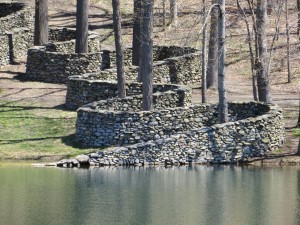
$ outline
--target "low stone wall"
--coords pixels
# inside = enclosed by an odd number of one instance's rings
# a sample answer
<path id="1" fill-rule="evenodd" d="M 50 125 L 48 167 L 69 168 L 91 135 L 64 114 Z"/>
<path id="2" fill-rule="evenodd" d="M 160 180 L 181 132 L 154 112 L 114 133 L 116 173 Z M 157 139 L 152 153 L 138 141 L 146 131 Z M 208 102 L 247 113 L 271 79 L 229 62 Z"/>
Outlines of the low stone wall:
<path id="1" fill-rule="evenodd" d="M 81 106 L 95 101 L 104 100 L 117 97 L 118 92 L 117 81 L 101 80 L 92 80 L 94 74 L 87 74 L 82 76 L 72 76 L 68 79 L 67 84 L 68 87 L 66 97 L 66 108 L 74 110 Z M 191 93 L 192 92 L 190 88 L 184 86 L 165 84 L 154 84 L 153 86 L 154 98 L 160 99 L 161 104 L 172 106 L 185 106 L 191 103 L 192 100 Z M 130 82 L 126 84 L 126 95 L 129 96 L 141 95 L 142 91 L 142 85 L 139 83 Z M 169 101 L 161 101 L 166 95 L 162 96 L 159 92 L 166 92 L 169 91 Z M 140 103 L 136 103 L 137 110 L 142 109 L 139 107 Z M 174 105 L 171 104 L 170 99 L 174 99 L 173 100 Z M 136 98 L 141 98 L 138 96 L 136 96 Z"/>
<path id="2" fill-rule="evenodd" d="M 116 147 L 106 151 L 92 154 L 90 162 L 94 164 L 116 165 L 127 165 L 146 164 L 150 165 L 163 163 L 169 165 L 173 164 L 198 163 L 236 163 L 241 160 L 264 155 L 266 152 L 275 150 L 282 144 L 284 136 L 284 128 L 282 112 L 276 105 L 254 102 L 248 103 L 229 103 L 232 122 L 221 124 L 216 124 L 217 112 L 217 106 L 213 105 L 199 105 L 191 107 L 170 109 L 150 112 L 140 112 L 136 113 L 126 112 L 118 112 L 100 111 L 85 107 L 78 109 L 78 115 L 76 137 L 79 142 L 86 146 L 117 145 L 136 143 L 132 145 L 128 145 L 124 147 Z"/>
<path id="3" fill-rule="evenodd" d="M 0 3 L 0 33 L 3 33 L 8 32 L 15 28 L 19 28 L 24 27 L 29 28 L 33 28 L 33 15 L 31 12 L 31 8 L 22 3 L 14 2 L 2 2 L 4 3 Z"/>
<path id="4" fill-rule="evenodd" d="M 25 56 L 27 53 L 27 49 L 33 45 L 33 36 L 32 32 L 33 24 L 33 16 L 30 7 L 28 7 L 24 4 L 15 2 L 7 2 L 5 3 L 0 3 L 0 34 L 1 38 L 0 55 L 0 66 L 4 66 L 15 61 L 20 58 Z"/>
<path id="5" fill-rule="evenodd" d="M 201 53 L 196 49 L 187 47 L 169 46 L 153 46 L 153 81 L 156 83 L 168 83 L 188 85 L 201 85 Z M 137 80 L 138 68 L 137 66 L 131 66 L 132 62 L 131 56 L 132 52 L 132 48 L 125 48 L 124 53 L 125 74 L 127 80 Z M 116 67 L 115 55 L 115 51 L 103 50 L 102 59 L 102 70 Z M 104 73 L 100 72 L 98 75 L 98 79 L 105 79 L 114 80 L 117 78 L 116 71 L 110 70 L 109 73 Z"/>
<path id="6" fill-rule="evenodd" d="M 10 63 L 9 51 L 8 40 L 9 40 L 7 35 L 0 35 L 0 66 L 4 66 Z"/>
<path id="7" fill-rule="evenodd" d="M 50 31 L 50 37 L 54 39 L 52 42 L 44 46 L 36 46 L 29 49 L 27 56 L 26 75 L 25 73 L 26 78 L 30 80 L 54 83 L 66 83 L 68 77 L 75 74 L 83 74 L 96 72 L 100 71 L 102 62 L 100 48 L 100 42 L 99 35 L 93 32 L 89 32 L 89 49 L 91 52 L 83 54 L 79 54 L 75 53 L 75 40 L 68 40 L 75 36 L 75 30 L 67 28 L 52 28 Z M 59 39 L 59 43 L 55 41 Z"/>
<path id="8" fill-rule="evenodd" d="M 70 53 L 51 52 L 47 51 L 45 46 L 35 46 L 28 50 L 26 70 L 26 78 L 30 80 L 46 82 L 53 83 L 66 83 L 68 77 L 74 74 L 82 74 L 94 72 L 98 71 L 100 67 L 99 66 L 101 62 L 101 53 L 99 52 L 82 54 Z"/>

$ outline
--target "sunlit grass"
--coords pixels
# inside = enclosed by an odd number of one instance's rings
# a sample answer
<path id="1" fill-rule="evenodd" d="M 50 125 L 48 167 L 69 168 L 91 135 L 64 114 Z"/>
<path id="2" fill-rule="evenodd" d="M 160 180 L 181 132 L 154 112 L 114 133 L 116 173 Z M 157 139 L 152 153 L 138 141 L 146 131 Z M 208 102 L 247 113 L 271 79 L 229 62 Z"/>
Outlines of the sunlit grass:
<path id="1" fill-rule="evenodd" d="M 0 159 L 39 159 L 47 157 L 55 158 L 59 158 L 76 155 L 91 150 L 83 150 L 79 148 L 74 141 L 72 136 L 75 132 L 75 128 L 76 113 L 55 109 L 41 109 L 38 107 L 21 104 L 23 105 L 0 101 Z"/>

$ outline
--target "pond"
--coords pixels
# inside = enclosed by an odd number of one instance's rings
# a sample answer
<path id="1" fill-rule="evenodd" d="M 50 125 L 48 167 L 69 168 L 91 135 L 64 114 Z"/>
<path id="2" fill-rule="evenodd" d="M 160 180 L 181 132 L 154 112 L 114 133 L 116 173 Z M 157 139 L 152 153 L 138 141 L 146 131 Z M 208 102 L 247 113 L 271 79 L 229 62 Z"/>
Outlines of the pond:
<path id="1" fill-rule="evenodd" d="M 0 164 L 0 218 L 1 224 L 13 225 L 18 224 L 27 225 L 38 224 L 56 225 L 65 224 L 91 225 L 98 224 L 110 225 L 123 224 L 137 225 L 184 224 L 217 225 L 221 224 L 228 225 L 300 225 L 300 172 L 300 168 L 294 167 L 279 167 L 267 168 L 224 166 L 206 166 L 180 167 L 116 168 L 109 167 L 84 169 L 33 168 L 29 166 L 4 166 Z"/>

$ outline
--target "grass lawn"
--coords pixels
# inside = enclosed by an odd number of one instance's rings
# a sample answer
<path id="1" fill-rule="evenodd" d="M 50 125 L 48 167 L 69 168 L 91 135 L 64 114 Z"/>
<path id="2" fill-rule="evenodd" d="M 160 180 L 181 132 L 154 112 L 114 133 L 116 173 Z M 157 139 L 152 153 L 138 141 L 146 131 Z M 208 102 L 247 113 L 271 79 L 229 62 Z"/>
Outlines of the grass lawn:
<path id="1" fill-rule="evenodd" d="M 64 111 L 60 109 L 45 108 L 31 105 L 30 103 L 17 103 L 0 101 L 0 159 L 32 159 L 37 160 L 46 159 L 51 160 L 65 157 L 69 157 L 83 153 L 94 151 L 96 149 L 80 149 L 73 140 L 73 135 L 75 132 L 75 128 L 76 112 Z"/>

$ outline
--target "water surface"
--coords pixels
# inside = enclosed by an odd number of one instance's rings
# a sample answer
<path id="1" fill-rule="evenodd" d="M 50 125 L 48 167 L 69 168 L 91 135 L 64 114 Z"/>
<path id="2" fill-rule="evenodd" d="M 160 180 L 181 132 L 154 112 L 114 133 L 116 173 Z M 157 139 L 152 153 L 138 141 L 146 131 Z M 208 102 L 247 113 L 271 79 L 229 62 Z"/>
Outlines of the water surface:
<path id="1" fill-rule="evenodd" d="M 235 167 L 225 166 L 208 167 L 204 166 L 166 168 L 162 167 L 146 168 L 121 168 L 67 169 L 0 166 L 0 218 L 1 224 L 13 225 L 17 224 L 32 225 L 51 224 L 55 225 L 66 224 L 90 225 L 99 224 L 110 225 L 123 224 L 138 225 L 183 224 L 220 225 L 296 225 L 300 224 L 300 169 L 296 167 L 272 168 Z"/>

